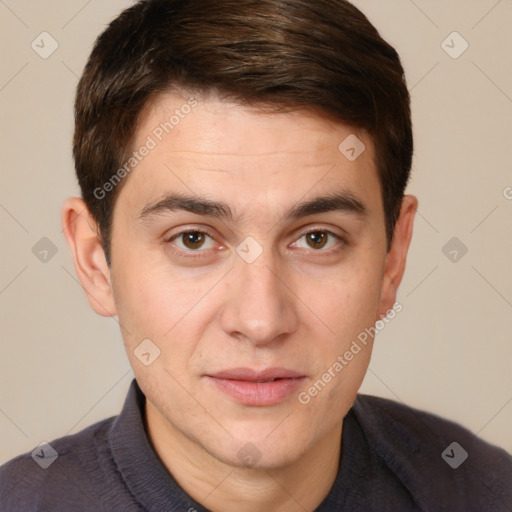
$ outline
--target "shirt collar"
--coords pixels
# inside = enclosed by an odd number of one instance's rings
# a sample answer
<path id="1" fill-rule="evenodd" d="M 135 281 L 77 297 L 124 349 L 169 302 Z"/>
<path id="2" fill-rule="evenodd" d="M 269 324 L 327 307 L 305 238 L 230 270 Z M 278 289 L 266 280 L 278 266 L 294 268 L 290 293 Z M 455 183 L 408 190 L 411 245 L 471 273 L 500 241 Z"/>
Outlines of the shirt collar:
<path id="1" fill-rule="evenodd" d="M 209 512 L 184 492 L 171 475 L 160 460 L 150 443 L 144 420 L 145 397 L 134 378 L 131 384 L 121 413 L 114 421 L 109 434 L 109 442 L 115 463 L 127 487 L 136 501 L 147 511 L 157 511 L 185 510 L 194 509 L 198 512 Z"/>

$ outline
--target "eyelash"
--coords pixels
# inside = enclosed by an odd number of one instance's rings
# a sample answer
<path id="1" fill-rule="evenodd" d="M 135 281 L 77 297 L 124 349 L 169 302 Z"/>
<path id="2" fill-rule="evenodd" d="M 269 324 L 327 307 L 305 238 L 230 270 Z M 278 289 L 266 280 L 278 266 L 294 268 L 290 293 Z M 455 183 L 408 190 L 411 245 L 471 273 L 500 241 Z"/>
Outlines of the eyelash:
<path id="1" fill-rule="evenodd" d="M 320 232 L 325 233 L 329 236 L 337 239 L 339 243 L 335 247 L 325 250 L 320 249 L 316 250 L 312 248 L 308 250 L 316 253 L 335 254 L 342 250 L 342 248 L 349 245 L 347 238 L 336 234 L 328 230 L 319 228 L 312 228 L 299 236 L 294 243 L 311 233 L 316 233 Z M 215 241 L 215 237 L 208 231 L 201 229 L 188 229 L 174 234 L 165 240 L 166 243 L 171 243 L 176 239 L 184 235 L 191 233 L 196 233 L 206 235 Z M 200 254 L 206 252 L 210 249 L 184 250 L 180 248 L 173 248 L 174 251 L 187 258 L 199 258 L 204 257 Z"/>

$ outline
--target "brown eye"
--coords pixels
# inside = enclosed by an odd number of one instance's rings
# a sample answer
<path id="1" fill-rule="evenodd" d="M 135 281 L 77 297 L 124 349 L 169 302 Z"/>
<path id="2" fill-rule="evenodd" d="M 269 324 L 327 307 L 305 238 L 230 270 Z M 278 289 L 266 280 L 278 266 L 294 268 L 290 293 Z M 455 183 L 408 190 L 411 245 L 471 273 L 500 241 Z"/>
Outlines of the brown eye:
<path id="1" fill-rule="evenodd" d="M 316 232 L 311 232 L 305 235 L 308 245 L 314 249 L 320 249 L 324 247 L 327 243 L 328 239 L 328 233 L 321 231 L 314 231 Z"/>
<path id="2" fill-rule="evenodd" d="M 189 232 L 181 235 L 182 237 L 183 243 L 187 248 L 192 249 L 197 249 L 201 247 L 204 243 L 205 238 L 204 233 L 198 232 Z"/>
<path id="3" fill-rule="evenodd" d="M 199 249 L 203 250 L 212 248 L 215 246 L 215 242 L 210 235 L 201 231 L 193 230 L 195 231 L 185 231 L 177 234 L 167 241 L 171 242 L 180 249 L 186 251 L 193 251 L 198 252 Z"/>
<path id="4" fill-rule="evenodd" d="M 319 230 L 313 230 L 303 234 L 293 245 L 303 249 L 312 249 L 318 252 L 327 252 L 331 249 L 335 250 L 336 246 L 344 245 L 346 243 L 344 239 L 337 235 L 327 230 L 317 229 Z"/>

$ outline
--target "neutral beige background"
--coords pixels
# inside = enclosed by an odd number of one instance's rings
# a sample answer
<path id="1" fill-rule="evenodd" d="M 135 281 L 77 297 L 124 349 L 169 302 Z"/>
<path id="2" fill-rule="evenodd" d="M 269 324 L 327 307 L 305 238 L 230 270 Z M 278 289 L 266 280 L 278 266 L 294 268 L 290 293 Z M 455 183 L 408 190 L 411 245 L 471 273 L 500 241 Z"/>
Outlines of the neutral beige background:
<path id="1" fill-rule="evenodd" d="M 419 196 L 420 205 L 409 262 L 399 296 L 404 309 L 380 335 L 362 391 L 388 397 L 454 419 L 486 439 L 512 452 L 512 268 L 512 177 L 512 0 L 360 0 L 356 2 L 402 55 L 412 95 L 416 148 L 413 179 L 408 191 Z M 96 35 L 130 2 L 90 0 L 0 0 L 1 38 L 0 104 L 2 110 L 0 220 L 2 233 L 0 279 L 1 350 L 0 365 L 0 463 L 47 440 L 79 430 L 100 419 L 118 413 L 132 376 L 116 320 L 96 316 L 90 309 L 76 276 L 60 225 L 60 207 L 66 196 L 78 194 L 71 155 L 74 89 Z M 49 32 L 60 46 L 48 59 L 42 59 L 30 46 L 43 30 Z M 455 60 L 440 45 L 455 30 L 470 44 L 468 50 Z M 57 246 L 57 253 L 45 263 L 36 258 L 31 248 L 44 236 Z M 468 247 L 468 252 L 454 264 L 441 249 L 454 236 Z M 459 50 L 461 41 L 448 38 L 447 44 Z"/>

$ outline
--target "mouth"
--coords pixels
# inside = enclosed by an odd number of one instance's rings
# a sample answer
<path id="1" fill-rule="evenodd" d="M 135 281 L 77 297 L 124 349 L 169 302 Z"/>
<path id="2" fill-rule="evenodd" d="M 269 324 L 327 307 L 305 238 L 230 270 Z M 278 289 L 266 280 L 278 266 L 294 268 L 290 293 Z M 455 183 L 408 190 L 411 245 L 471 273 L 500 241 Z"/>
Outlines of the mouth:
<path id="1" fill-rule="evenodd" d="M 299 387 L 306 377 L 304 374 L 283 368 L 269 368 L 262 371 L 258 371 L 247 368 L 236 368 L 205 375 L 206 380 L 219 390 L 241 404 L 252 406 L 268 406 L 277 404 L 283 401 L 288 397 Z"/>

